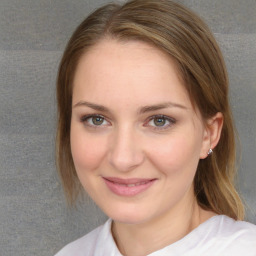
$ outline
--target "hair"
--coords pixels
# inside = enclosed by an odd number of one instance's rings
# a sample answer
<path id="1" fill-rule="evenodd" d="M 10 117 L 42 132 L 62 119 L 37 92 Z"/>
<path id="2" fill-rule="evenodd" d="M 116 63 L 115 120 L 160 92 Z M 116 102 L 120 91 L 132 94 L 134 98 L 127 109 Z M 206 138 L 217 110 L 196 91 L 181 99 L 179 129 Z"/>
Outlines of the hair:
<path id="1" fill-rule="evenodd" d="M 75 71 L 81 56 L 93 46 L 105 39 L 112 39 L 120 41 L 141 41 L 150 44 L 164 52 L 174 60 L 190 97 L 192 104 L 198 108 L 204 120 L 214 116 L 218 112 L 222 112 L 224 119 L 222 131 L 219 142 L 211 156 L 204 159 L 199 160 L 198 168 L 194 179 L 194 191 L 199 205 L 204 209 L 213 211 L 218 214 L 223 214 L 239 220 L 244 218 L 244 208 L 240 198 L 234 186 L 236 170 L 236 157 L 235 134 L 228 97 L 228 77 L 223 57 L 214 37 L 205 23 L 195 14 L 179 4 L 166 0 L 133 0 L 123 4 L 108 4 L 96 10 L 83 21 L 74 32 L 65 49 L 59 68 L 57 82 L 58 122 L 56 149 L 57 163 L 59 172 L 68 202 L 72 204 L 76 199 L 80 186 L 75 169 L 71 153 L 70 140 L 70 132 L 72 97 L 72 87 Z"/>

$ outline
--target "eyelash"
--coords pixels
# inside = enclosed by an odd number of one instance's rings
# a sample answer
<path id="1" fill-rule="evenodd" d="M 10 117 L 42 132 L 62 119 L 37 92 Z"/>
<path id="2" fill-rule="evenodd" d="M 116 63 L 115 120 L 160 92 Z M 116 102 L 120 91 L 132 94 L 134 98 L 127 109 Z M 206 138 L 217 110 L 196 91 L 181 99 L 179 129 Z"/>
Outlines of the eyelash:
<path id="1" fill-rule="evenodd" d="M 163 115 L 153 115 L 146 120 L 146 124 L 142 126 L 150 127 L 155 130 L 157 130 L 159 131 L 168 129 L 169 127 L 176 123 L 176 120 L 173 118 Z M 103 123 L 105 121 L 109 123 L 109 122 L 104 116 L 97 114 L 89 114 L 91 115 L 86 115 L 81 117 L 81 122 L 84 123 L 85 126 L 90 127 L 96 129 L 107 126 L 109 125 L 103 125 L 101 124 L 97 125 L 88 123 L 91 118 L 99 118 L 103 119 Z M 165 123 L 164 126 L 157 126 L 149 125 L 150 122 L 155 120 L 156 119 L 161 119 L 165 121 L 163 122 L 170 122 L 166 125 Z"/>
<path id="2" fill-rule="evenodd" d="M 176 120 L 173 118 L 163 115 L 156 115 L 152 116 L 148 118 L 145 126 L 149 126 L 153 128 L 151 129 L 157 130 L 159 131 L 168 129 L 169 128 L 174 124 L 176 123 Z M 170 123 L 168 125 L 164 124 L 164 126 L 154 126 L 148 125 L 150 122 L 155 120 L 156 119 L 163 119 L 166 123 L 166 121 Z"/>
<path id="3" fill-rule="evenodd" d="M 84 125 L 95 129 L 100 128 L 103 126 L 107 126 L 105 125 L 100 125 L 90 124 L 89 121 L 90 119 L 95 118 L 99 118 L 103 119 L 103 123 L 105 121 L 109 122 L 104 116 L 97 114 L 89 114 L 91 115 L 86 115 L 81 117 L 81 119 L 80 119 L 83 124 L 84 122 Z"/>

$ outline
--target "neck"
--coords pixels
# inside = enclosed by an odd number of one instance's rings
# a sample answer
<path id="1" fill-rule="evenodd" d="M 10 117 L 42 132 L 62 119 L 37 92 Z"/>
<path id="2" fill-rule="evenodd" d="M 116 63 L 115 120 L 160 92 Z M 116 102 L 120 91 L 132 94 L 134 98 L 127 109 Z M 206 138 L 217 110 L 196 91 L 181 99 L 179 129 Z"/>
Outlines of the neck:
<path id="1" fill-rule="evenodd" d="M 113 236 L 121 253 L 126 256 L 143 256 L 149 254 L 175 242 L 181 239 L 206 220 L 215 215 L 213 212 L 206 211 L 199 207 L 195 198 L 191 202 L 189 206 L 187 204 L 178 206 L 161 216 L 153 219 L 144 223 L 134 224 L 128 224 L 113 221 L 112 230 Z"/>

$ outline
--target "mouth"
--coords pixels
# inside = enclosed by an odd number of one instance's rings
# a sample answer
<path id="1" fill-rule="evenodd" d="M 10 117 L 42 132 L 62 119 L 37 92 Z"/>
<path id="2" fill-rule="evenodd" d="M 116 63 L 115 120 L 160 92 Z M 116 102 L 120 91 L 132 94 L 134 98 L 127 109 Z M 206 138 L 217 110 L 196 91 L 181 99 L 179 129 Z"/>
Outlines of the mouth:
<path id="1" fill-rule="evenodd" d="M 103 179 L 105 183 L 110 190 L 112 192 L 117 195 L 122 196 L 134 196 L 143 192 L 153 185 L 153 183 L 157 180 L 155 179 L 137 179 L 139 178 L 131 179 L 123 179 L 112 177 L 103 177 Z"/>

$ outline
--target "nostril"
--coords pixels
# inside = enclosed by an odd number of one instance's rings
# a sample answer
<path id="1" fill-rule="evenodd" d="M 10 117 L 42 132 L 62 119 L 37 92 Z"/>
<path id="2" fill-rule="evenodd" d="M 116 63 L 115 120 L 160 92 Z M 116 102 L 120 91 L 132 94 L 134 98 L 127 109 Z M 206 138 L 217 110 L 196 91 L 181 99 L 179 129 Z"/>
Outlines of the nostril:
<path id="1" fill-rule="evenodd" d="M 125 154 L 121 156 L 119 155 L 112 155 L 110 162 L 115 168 L 116 170 L 121 171 L 128 171 L 135 168 L 135 167 L 139 165 L 139 161 L 136 161 L 136 157 L 135 156 L 127 155 L 129 154 Z"/>
<path id="2" fill-rule="evenodd" d="M 142 152 L 139 152 L 141 151 L 137 149 L 133 149 L 127 150 L 127 147 L 124 151 L 124 149 L 121 150 L 120 148 L 118 149 L 113 150 L 115 151 L 110 152 L 109 157 L 109 161 L 111 165 L 115 167 L 115 169 L 119 170 L 120 171 L 130 171 L 130 170 L 135 168 L 140 165 L 143 161 L 144 158 Z"/>

